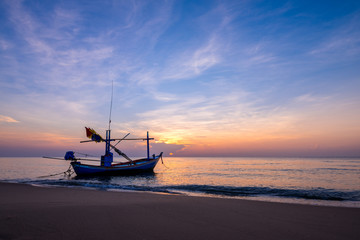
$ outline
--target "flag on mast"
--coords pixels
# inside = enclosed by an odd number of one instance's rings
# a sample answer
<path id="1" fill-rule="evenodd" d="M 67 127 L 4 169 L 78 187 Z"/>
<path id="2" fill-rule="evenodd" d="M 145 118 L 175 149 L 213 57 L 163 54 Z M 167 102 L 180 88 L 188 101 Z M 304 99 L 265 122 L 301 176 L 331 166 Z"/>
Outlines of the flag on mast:
<path id="1" fill-rule="evenodd" d="M 95 130 L 91 128 L 85 127 L 86 131 L 86 133 L 87 137 L 91 139 L 96 142 L 104 141 L 104 140 Z"/>

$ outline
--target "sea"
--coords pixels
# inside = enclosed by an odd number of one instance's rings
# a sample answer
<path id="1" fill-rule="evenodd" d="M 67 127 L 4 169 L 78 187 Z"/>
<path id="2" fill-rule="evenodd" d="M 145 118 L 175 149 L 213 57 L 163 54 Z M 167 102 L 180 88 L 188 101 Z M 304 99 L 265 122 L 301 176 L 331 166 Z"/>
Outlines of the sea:
<path id="1" fill-rule="evenodd" d="M 360 158 L 276 158 L 238 157 L 234 158 L 224 157 L 164 157 L 163 163 L 159 162 L 153 173 L 131 176 L 78 177 L 74 174 L 70 176 L 63 174 L 70 166 L 69 161 L 29 157 L 11 157 L 7 158 L 1 157 L 0 162 L 0 181 L 27 184 L 44 187 L 88 188 L 103 191 L 137 191 L 164 194 L 174 194 L 218 198 L 230 198 L 287 203 L 360 208 Z M 119 158 L 114 161 L 121 161 Z"/>

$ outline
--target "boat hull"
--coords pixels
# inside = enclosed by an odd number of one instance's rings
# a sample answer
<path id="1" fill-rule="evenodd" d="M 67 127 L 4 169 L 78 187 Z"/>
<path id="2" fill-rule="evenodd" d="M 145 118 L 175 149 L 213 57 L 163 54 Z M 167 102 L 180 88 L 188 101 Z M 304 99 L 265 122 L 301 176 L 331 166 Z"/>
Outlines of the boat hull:
<path id="1" fill-rule="evenodd" d="M 98 166 L 83 164 L 77 161 L 71 162 L 71 164 L 75 172 L 78 176 L 103 175 L 127 175 L 148 172 L 152 172 L 159 160 L 161 156 L 160 155 L 153 159 L 143 159 L 135 161 L 134 160 L 135 164 L 129 164 L 131 163 L 123 164 L 115 164 L 111 166 L 107 167 L 103 166 Z"/>

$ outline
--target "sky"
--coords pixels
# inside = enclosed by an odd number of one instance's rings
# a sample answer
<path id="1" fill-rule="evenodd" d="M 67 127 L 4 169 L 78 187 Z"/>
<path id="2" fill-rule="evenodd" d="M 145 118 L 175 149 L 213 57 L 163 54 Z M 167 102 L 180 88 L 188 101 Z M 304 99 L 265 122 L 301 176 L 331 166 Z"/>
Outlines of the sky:
<path id="1" fill-rule="evenodd" d="M 164 152 L 165 156 L 264 157 L 353 157 L 360 155 L 360 1 L 195 1 L 160 1 L 87 1 L 33 1 L 1 0 L 0 8 L 0 156 L 62 156 L 69 150 L 101 155 L 104 151 L 104 144 L 79 143 L 86 138 L 84 126 L 93 128 L 104 137 L 108 124 L 113 83 L 113 98 L 111 118 L 112 137 L 119 138 L 130 132 L 129 137 L 145 137 L 148 130 L 155 139 L 151 144 L 151 153 Z M 127 142 L 118 144 L 120 149 L 131 156 L 142 156 L 146 154 L 145 142 Z"/>

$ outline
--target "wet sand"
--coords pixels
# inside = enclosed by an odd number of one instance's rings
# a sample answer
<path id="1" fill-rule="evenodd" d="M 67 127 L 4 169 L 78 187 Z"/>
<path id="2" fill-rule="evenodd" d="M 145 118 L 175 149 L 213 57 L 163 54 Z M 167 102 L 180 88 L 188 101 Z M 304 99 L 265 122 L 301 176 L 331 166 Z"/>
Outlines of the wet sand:
<path id="1" fill-rule="evenodd" d="M 70 239 L 168 239 L 286 239 L 359 239 L 360 233 L 360 208 L 327 207 L 230 199 L 195 197 L 176 195 L 166 195 L 137 192 L 112 192 L 72 188 L 46 188 L 20 184 L 6 183 L 0 183 L 0 239 Z"/>

